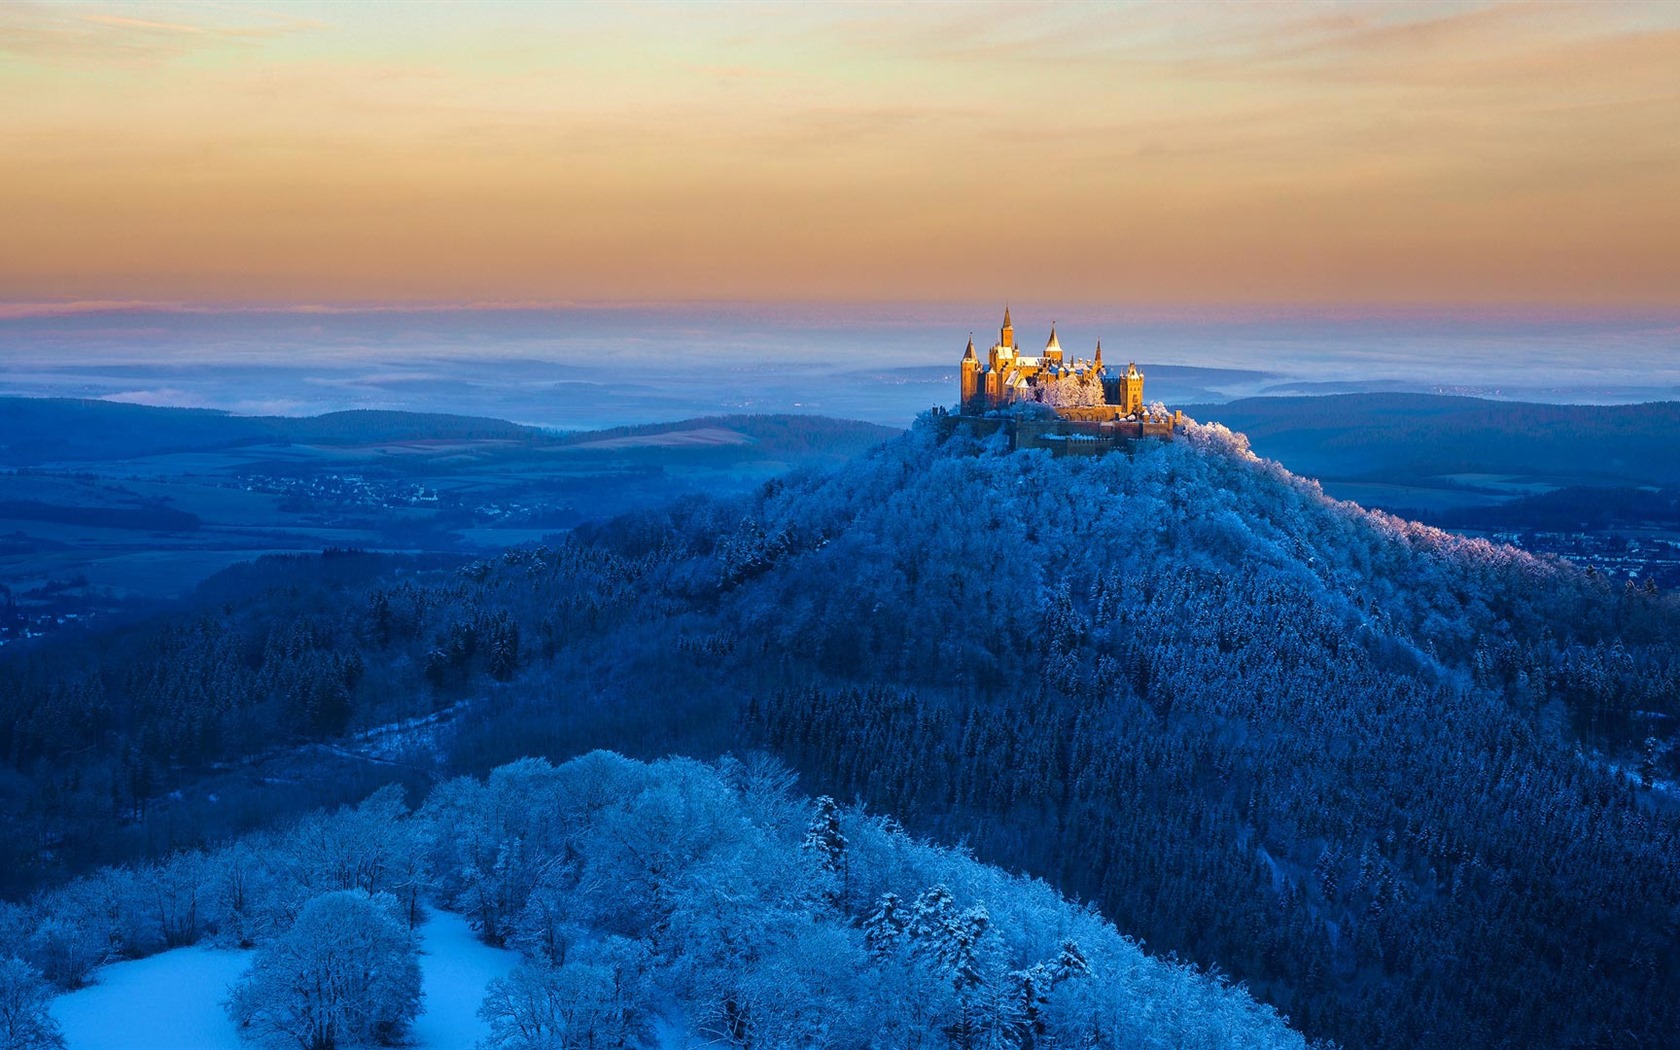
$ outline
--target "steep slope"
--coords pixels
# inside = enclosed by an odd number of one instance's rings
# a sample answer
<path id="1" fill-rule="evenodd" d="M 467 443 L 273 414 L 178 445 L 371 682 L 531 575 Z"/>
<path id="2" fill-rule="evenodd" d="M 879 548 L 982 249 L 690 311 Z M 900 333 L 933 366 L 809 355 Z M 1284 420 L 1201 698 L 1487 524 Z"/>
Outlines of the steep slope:
<path id="1" fill-rule="evenodd" d="M 1183 440 L 1092 461 L 1010 453 L 924 424 L 849 468 L 784 477 L 742 501 L 693 500 L 584 531 L 560 549 L 518 550 L 450 576 L 284 588 L 221 603 L 225 617 L 177 625 L 133 649 L 121 673 L 38 666 L 0 689 L 15 717 L 3 742 L 21 768 L 65 754 L 112 754 L 58 794 L 90 814 L 136 803 L 124 779 L 133 769 L 164 769 L 183 793 L 168 828 L 215 809 L 189 771 L 277 727 L 305 737 L 445 708 L 449 765 L 481 770 L 527 753 L 563 757 L 603 745 L 651 756 L 765 747 L 789 759 L 818 788 L 898 814 L 913 830 L 971 842 L 980 857 L 1033 873 L 1099 905 L 1124 931 L 1240 978 L 1308 1033 L 1363 1047 L 1492 1047 L 1653 1044 L 1680 1023 L 1674 943 L 1680 900 L 1680 821 L 1665 789 L 1680 680 L 1680 615 L 1672 598 L 1632 591 L 1567 567 L 1337 503 L 1216 427 L 1189 427 Z M 1606 762 L 1643 762 L 1635 779 Z"/>

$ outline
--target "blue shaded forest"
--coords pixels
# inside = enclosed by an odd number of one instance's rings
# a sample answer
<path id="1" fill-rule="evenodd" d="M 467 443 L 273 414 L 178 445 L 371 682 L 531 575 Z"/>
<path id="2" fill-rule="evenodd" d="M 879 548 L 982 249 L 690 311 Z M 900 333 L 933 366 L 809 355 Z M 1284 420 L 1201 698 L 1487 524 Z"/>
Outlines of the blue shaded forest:
<path id="1" fill-rule="evenodd" d="M 0 752 L 6 760 L 8 894 L 18 896 L 100 865 L 207 846 L 295 811 L 357 799 L 395 776 L 420 795 L 452 773 L 481 773 L 530 754 L 560 760 L 604 746 L 640 757 L 769 753 L 798 771 L 806 788 L 849 800 L 1088 902 L 1148 950 L 1229 974 L 1309 1036 L 1361 1047 L 1652 1046 L 1680 1030 L 1680 835 L 1673 742 L 1680 691 L 1680 610 L 1674 597 L 1333 501 L 1218 426 L 1190 426 L 1183 440 L 1089 461 L 1018 452 L 921 425 L 850 466 L 778 478 L 742 499 L 697 498 L 576 530 L 565 542 L 444 569 L 358 554 L 270 560 L 219 577 L 201 592 L 200 607 L 142 624 L 112 644 L 72 638 L 10 657 L 0 684 Z M 237 776 L 250 757 L 441 713 L 437 752 L 289 789 Z M 215 776 L 216 801 L 194 789 Z"/>

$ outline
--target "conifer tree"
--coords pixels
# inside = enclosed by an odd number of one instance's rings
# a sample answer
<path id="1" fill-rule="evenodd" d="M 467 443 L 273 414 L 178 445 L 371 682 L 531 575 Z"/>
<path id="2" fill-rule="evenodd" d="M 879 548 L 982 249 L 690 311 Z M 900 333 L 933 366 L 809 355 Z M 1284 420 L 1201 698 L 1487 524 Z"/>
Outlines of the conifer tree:
<path id="1" fill-rule="evenodd" d="M 936 958 L 949 935 L 956 916 L 954 901 L 949 890 L 942 884 L 933 887 L 919 895 L 914 904 L 908 928 L 909 939 L 916 954 L 924 958 Z"/>
<path id="2" fill-rule="evenodd" d="M 907 914 L 902 899 L 896 894 L 889 891 L 880 896 L 876 909 L 864 920 L 863 931 L 865 944 L 872 957 L 879 961 L 890 957 L 897 952 L 904 943 L 910 918 Z"/>
<path id="3" fill-rule="evenodd" d="M 825 795 L 816 799 L 817 815 L 809 827 L 802 848 L 815 857 L 822 871 L 832 877 L 839 879 L 841 884 L 838 890 L 824 893 L 830 904 L 837 906 L 846 898 L 848 875 L 846 856 L 847 841 L 841 829 L 840 808 L 832 797 Z"/>

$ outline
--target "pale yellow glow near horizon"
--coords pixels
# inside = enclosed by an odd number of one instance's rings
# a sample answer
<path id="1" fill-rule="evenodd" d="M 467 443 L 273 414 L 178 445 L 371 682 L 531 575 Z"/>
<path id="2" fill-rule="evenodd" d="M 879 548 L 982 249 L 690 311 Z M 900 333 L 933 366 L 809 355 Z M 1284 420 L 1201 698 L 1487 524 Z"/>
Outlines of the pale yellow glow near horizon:
<path id="1" fill-rule="evenodd" d="M 1680 5 L 1219 4 L 754 6 L 11 4 L 0 8 L 0 302 L 126 300 L 203 303 L 430 303 L 601 300 L 989 300 L 1010 297 L 1116 303 L 1680 306 Z"/>

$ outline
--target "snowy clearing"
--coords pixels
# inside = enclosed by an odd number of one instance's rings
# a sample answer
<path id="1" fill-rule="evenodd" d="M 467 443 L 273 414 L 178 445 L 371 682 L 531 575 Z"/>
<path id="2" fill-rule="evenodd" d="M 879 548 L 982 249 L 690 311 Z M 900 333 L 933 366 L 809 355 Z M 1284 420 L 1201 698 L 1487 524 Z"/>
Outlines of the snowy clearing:
<path id="1" fill-rule="evenodd" d="M 51 1010 L 62 1026 L 69 1050 L 246 1050 L 222 1007 L 230 985 L 247 970 L 255 952 L 222 950 L 194 946 L 100 968 L 95 985 L 55 998 Z M 412 1046 L 420 1050 L 461 1050 L 472 1046 L 488 1032 L 476 1015 L 488 982 L 509 972 L 518 961 L 517 953 L 481 945 L 460 915 L 433 910 L 420 928 L 424 1002 L 412 1030 Z"/>
<path id="2" fill-rule="evenodd" d="M 69 1050 L 242 1050 L 237 1034 L 221 1005 L 231 984 L 249 968 L 254 952 L 219 950 L 195 946 L 177 949 L 144 959 L 108 965 L 97 971 L 97 984 L 56 998 L 51 1013 L 61 1023 Z"/>
<path id="3" fill-rule="evenodd" d="M 415 1045 L 440 1050 L 457 1050 L 475 1045 L 489 1030 L 476 1015 L 490 980 L 506 975 L 519 962 L 517 952 L 489 947 L 478 941 L 461 915 L 433 910 L 421 928 L 423 1004 L 411 1034 Z"/>

